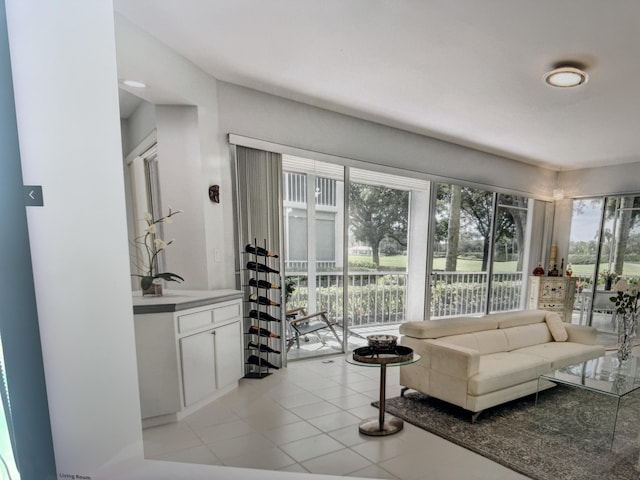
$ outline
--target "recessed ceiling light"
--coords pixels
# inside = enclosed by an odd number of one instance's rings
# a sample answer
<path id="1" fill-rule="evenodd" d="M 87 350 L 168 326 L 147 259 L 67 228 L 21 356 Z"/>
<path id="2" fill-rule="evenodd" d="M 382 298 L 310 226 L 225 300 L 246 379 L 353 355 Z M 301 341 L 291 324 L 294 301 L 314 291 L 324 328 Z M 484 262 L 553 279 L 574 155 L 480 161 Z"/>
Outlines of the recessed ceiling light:
<path id="1" fill-rule="evenodd" d="M 140 81 L 134 80 L 123 80 L 123 84 L 130 87 L 137 88 L 146 88 L 146 84 Z"/>
<path id="2" fill-rule="evenodd" d="M 543 78 L 546 83 L 555 87 L 573 87 L 581 85 L 588 81 L 588 76 L 586 72 L 574 66 L 567 65 L 563 65 L 555 68 L 549 72 L 546 73 Z"/>

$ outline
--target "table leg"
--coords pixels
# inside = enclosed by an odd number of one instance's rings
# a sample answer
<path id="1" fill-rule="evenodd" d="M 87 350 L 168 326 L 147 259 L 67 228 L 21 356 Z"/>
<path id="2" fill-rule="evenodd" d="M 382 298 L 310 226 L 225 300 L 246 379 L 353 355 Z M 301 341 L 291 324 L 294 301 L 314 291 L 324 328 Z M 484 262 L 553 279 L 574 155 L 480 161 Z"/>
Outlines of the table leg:
<path id="1" fill-rule="evenodd" d="M 380 378 L 379 404 L 379 413 L 378 418 L 379 426 L 379 430 L 382 431 L 384 427 L 385 408 L 386 388 L 386 365 L 383 364 L 381 367 Z"/>
<path id="2" fill-rule="evenodd" d="M 384 436 L 393 434 L 403 429 L 403 421 L 393 416 L 388 416 L 385 420 L 385 407 L 386 385 L 386 365 L 382 364 L 380 368 L 380 385 L 379 408 L 379 414 L 377 419 L 372 419 L 366 420 L 360 424 L 359 429 L 361 434 L 373 436 Z"/>

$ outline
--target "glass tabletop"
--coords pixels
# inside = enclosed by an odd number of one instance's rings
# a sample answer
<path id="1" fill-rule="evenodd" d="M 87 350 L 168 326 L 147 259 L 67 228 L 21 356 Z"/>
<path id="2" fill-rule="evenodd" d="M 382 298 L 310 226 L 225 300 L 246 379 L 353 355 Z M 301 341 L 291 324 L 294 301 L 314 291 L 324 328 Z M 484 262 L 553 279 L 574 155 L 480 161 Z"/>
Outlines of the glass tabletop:
<path id="1" fill-rule="evenodd" d="M 387 366 L 394 367 L 413 364 L 421 359 L 420 355 L 413 353 L 412 358 L 403 361 L 387 363 L 369 363 L 358 361 L 353 358 L 353 352 L 350 352 L 345 355 L 346 362 L 354 365 L 368 367 L 375 367 L 379 368 L 383 366 Z M 381 356 L 390 355 L 392 354 L 380 354 Z"/>
<path id="2" fill-rule="evenodd" d="M 541 375 L 541 378 L 564 384 L 578 386 L 586 389 L 619 397 L 624 396 L 640 388 L 640 357 L 632 356 L 621 365 L 614 351 L 614 353 L 581 363 L 564 367 L 549 373 Z"/>

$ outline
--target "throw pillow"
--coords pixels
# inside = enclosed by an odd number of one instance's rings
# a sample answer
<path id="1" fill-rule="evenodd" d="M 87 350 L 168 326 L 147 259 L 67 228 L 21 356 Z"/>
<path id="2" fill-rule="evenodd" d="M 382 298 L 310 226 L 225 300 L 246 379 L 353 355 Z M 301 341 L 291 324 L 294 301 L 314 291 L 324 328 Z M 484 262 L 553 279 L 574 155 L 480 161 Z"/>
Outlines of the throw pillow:
<path id="1" fill-rule="evenodd" d="M 548 328 L 552 336 L 556 342 L 563 342 L 568 339 L 568 335 L 563 322 L 561 318 L 557 313 L 549 312 L 545 318 Z"/>

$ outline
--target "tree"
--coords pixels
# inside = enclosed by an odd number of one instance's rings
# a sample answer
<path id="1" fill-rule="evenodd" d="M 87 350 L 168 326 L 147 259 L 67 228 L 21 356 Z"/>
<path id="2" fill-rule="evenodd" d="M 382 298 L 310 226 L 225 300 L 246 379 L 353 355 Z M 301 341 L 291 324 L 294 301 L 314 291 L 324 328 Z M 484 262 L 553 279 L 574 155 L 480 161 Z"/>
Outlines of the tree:
<path id="1" fill-rule="evenodd" d="M 458 246 L 460 226 L 461 200 L 461 187 L 458 185 L 451 185 L 451 205 L 447 235 L 447 246 L 445 264 L 445 271 L 451 271 L 455 272 L 457 268 Z"/>
<path id="2" fill-rule="evenodd" d="M 493 194 L 490 192 L 477 190 L 465 187 L 461 193 L 461 208 L 464 213 L 466 220 L 472 223 L 476 230 L 480 235 L 483 241 L 482 271 L 487 270 L 487 264 L 491 233 L 491 221 L 493 205 Z"/>
<path id="3" fill-rule="evenodd" d="M 635 197 L 631 196 L 626 196 L 621 198 L 619 213 L 615 237 L 613 264 L 613 271 L 623 274 L 625 255 L 630 232 L 637 218 L 638 211 L 633 210 Z"/>
<path id="4" fill-rule="evenodd" d="M 515 244 L 519 247 L 525 244 L 525 232 L 528 210 L 528 199 L 524 197 L 501 194 L 499 197 L 501 207 L 499 211 L 504 218 L 498 222 L 498 239 L 504 238 L 513 241 L 515 238 Z M 518 248 L 518 257 L 516 270 L 521 271 L 523 267 L 524 254 L 523 249 Z"/>
<path id="5" fill-rule="evenodd" d="M 351 183 L 350 188 L 350 200 L 349 211 L 352 231 L 356 240 L 370 246 L 372 250 L 373 263 L 379 267 L 380 242 L 385 238 L 394 240 L 403 247 L 407 247 L 408 192 L 390 188 Z"/>
<path id="6" fill-rule="evenodd" d="M 469 245 L 469 237 L 479 238 L 482 244 L 482 270 L 486 270 L 492 231 L 492 217 L 494 196 L 492 192 L 484 191 L 453 185 L 439 184 L 437 203 L 436 241 L 447 241 L 446 271 L 456 271 L 456 264 L 455 260 L 465 245 Z M 496 233 L 495 244 L 502 242 L 515 240 L 517 245 L 523 245 L 527 211 L 527 198 L 502 194 L 499 196 L 501 205 L 495 228 Z M 518 269 L 522 269 L 523 253 L 519 248 L 518 253 Z M 458 239 L 462 230 L 465 243 Z"/>

